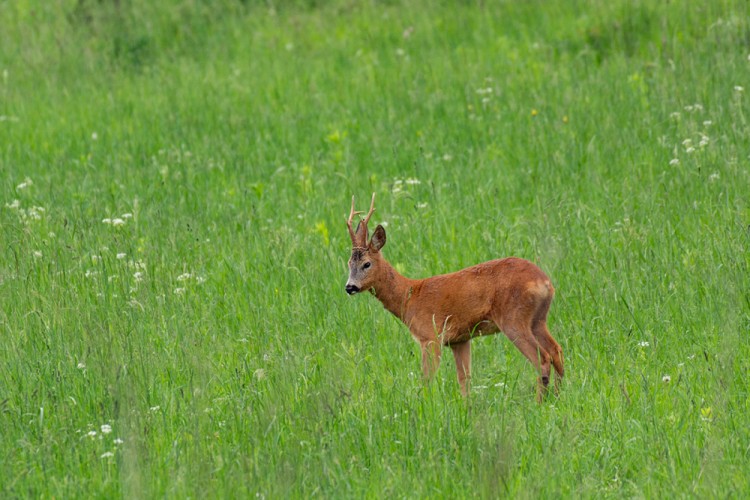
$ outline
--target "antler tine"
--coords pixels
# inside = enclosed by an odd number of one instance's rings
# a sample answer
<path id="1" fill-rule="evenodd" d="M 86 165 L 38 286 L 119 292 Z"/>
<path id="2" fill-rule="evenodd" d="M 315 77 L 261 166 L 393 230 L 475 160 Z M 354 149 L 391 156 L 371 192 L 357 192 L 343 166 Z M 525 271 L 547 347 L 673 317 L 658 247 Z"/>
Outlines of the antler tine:
<path id="1" fill-rule="evenodd" d="M 365 224 L 366 226 L 375 210 L 374 206 L 375 194 L 373 191 L 371 202 L 371 205 L 369 211 L 363 222 Z"/>
<path id="2" fill-rule="evenodd" d="M 353 244 L 357 244 L 355 233 L 352 227 L 352 220 L 354 216 L 363 213 L 359 211 L 355 211 L 354 206 L 354 196 L 352 196 L 352 203 L 350 212 L 349 216 L 347 220 L 347 225 Z"/>

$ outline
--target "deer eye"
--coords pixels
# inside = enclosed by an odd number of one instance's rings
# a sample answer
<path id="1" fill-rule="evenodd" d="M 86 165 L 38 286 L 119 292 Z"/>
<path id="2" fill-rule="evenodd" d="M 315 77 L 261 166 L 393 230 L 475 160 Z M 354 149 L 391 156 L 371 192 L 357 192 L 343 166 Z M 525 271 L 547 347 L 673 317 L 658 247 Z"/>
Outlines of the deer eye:
<path id="1" fill-rule="evenodd" d="M 362 270 L 367 269 L 371 267 L 371 263 L 369 262 L 367 262 L 363 265 Z"/>

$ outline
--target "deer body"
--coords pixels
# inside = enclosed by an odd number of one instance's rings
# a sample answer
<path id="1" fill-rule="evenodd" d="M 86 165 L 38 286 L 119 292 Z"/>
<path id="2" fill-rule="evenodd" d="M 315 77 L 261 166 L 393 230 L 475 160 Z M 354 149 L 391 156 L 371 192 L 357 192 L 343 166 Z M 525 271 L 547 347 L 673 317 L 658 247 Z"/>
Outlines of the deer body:
<path id="1" fill-rule="evenodd" d="M 554 288 L 545 273 L 530 261 L 513 257 L 489 261 L 452 273 L 421 279 L 410 279 L 400 275 L 379 252 L 385 243 L 385 231 L 379 224 L 368 244 L 366 225 L 374 209 L 372 205 L 367 217 L 359 225 L 356 232 L 351 229 L 351 219 L 355 213 L 353 209 L 347 222 L 353 242 L 352 255 L 349 262 L 350 274 L 346 289 L 351 294 L 369 290 L 379 299 L 385 308 L 405 323 L 422 349 L 422 367 L 425 378 L 431 378 L 439 364 L 443 346 L 450 346 L 455 358 L 458 378 L 463 393 L 468 395 L 470 374 L 470 340 L 477 336 L 503 332 L 539 371 L 538 398 L 541 398 L 548 385 L 552 365 L 557 373 L 556 386 L 564 374 L 562 350 L 546 328 L 546 316 L 554 294 Z"/>

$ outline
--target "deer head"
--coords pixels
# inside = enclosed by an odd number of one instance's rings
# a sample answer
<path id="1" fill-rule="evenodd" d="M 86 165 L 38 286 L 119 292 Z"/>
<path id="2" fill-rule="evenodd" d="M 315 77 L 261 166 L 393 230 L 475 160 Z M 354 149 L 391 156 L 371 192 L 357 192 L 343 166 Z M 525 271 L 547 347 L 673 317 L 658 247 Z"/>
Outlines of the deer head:
<path id="1" fill-rule="evenodd" d="M 370 209 L 365 218 L 359 221 L 355 232 L 352 227 L 352 220 L 355 215 L 362 213 L 354 210 L 354 197 L 352 197 L 352 204 L 350 214 L 347 220 L 347 225 L 352 242 L 352 252 L 349 262 L 349 276 L 346 286 L 346 292 L 351 295 L 370 289 L 375 281 L 383 260 L 379 251 L 385 245 L 386 237 L 384 228 L 379 224 L 375 230 L 372 237 L 368 243 L 368 230 L 367 225 L 375 209 L 374 204 L 375 193 L 373 193 Z"/>

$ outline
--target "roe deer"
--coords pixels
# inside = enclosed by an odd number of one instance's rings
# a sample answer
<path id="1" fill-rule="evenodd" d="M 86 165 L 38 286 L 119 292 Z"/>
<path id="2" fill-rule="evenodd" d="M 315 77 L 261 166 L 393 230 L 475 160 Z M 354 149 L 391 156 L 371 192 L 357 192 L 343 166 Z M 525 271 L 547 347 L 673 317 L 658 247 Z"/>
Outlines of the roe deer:
<path id="1" fill-rule="evenodd" d="M 355 232 L 352 228 L 352 218 L 361 212 L 354 211 L 354 196 L 347 224 L 352 242 L 352 252 L 349 262 L 349 276 L 345 290 L 350 295 L 369 290 L 382 303 L 385 308 L 406 324 L 416 341 L 421 345 L 423 375 L 428 381 L 438 369 L 443 345 L 450 346 L 454 355 L 459 383 L 464 397 L 469 393 L 470 369 L 470 341 L 473 337 L 503 332 L 533 365 L 540 374 L 537 385 L 537 400 L 541 400 L 549 385 L 551 364 L 556 372 L 555 390 L 564 375 L 562 349 L 547 329 L 546 318 L 554 293 L 554 289 L 547 275 L 533 263 L 523 259 L 512 257 L 485 262 L 456 272 L 422 279 L 409 279 L 399 274 L 384 258 L 381 251 L 386 242 L 386 234 L 382 225 L 378 225 L 369 241 L 367 225 L 375 209 L 373 193 L 370 209 L 365 218 L 360 221 Z"/>

